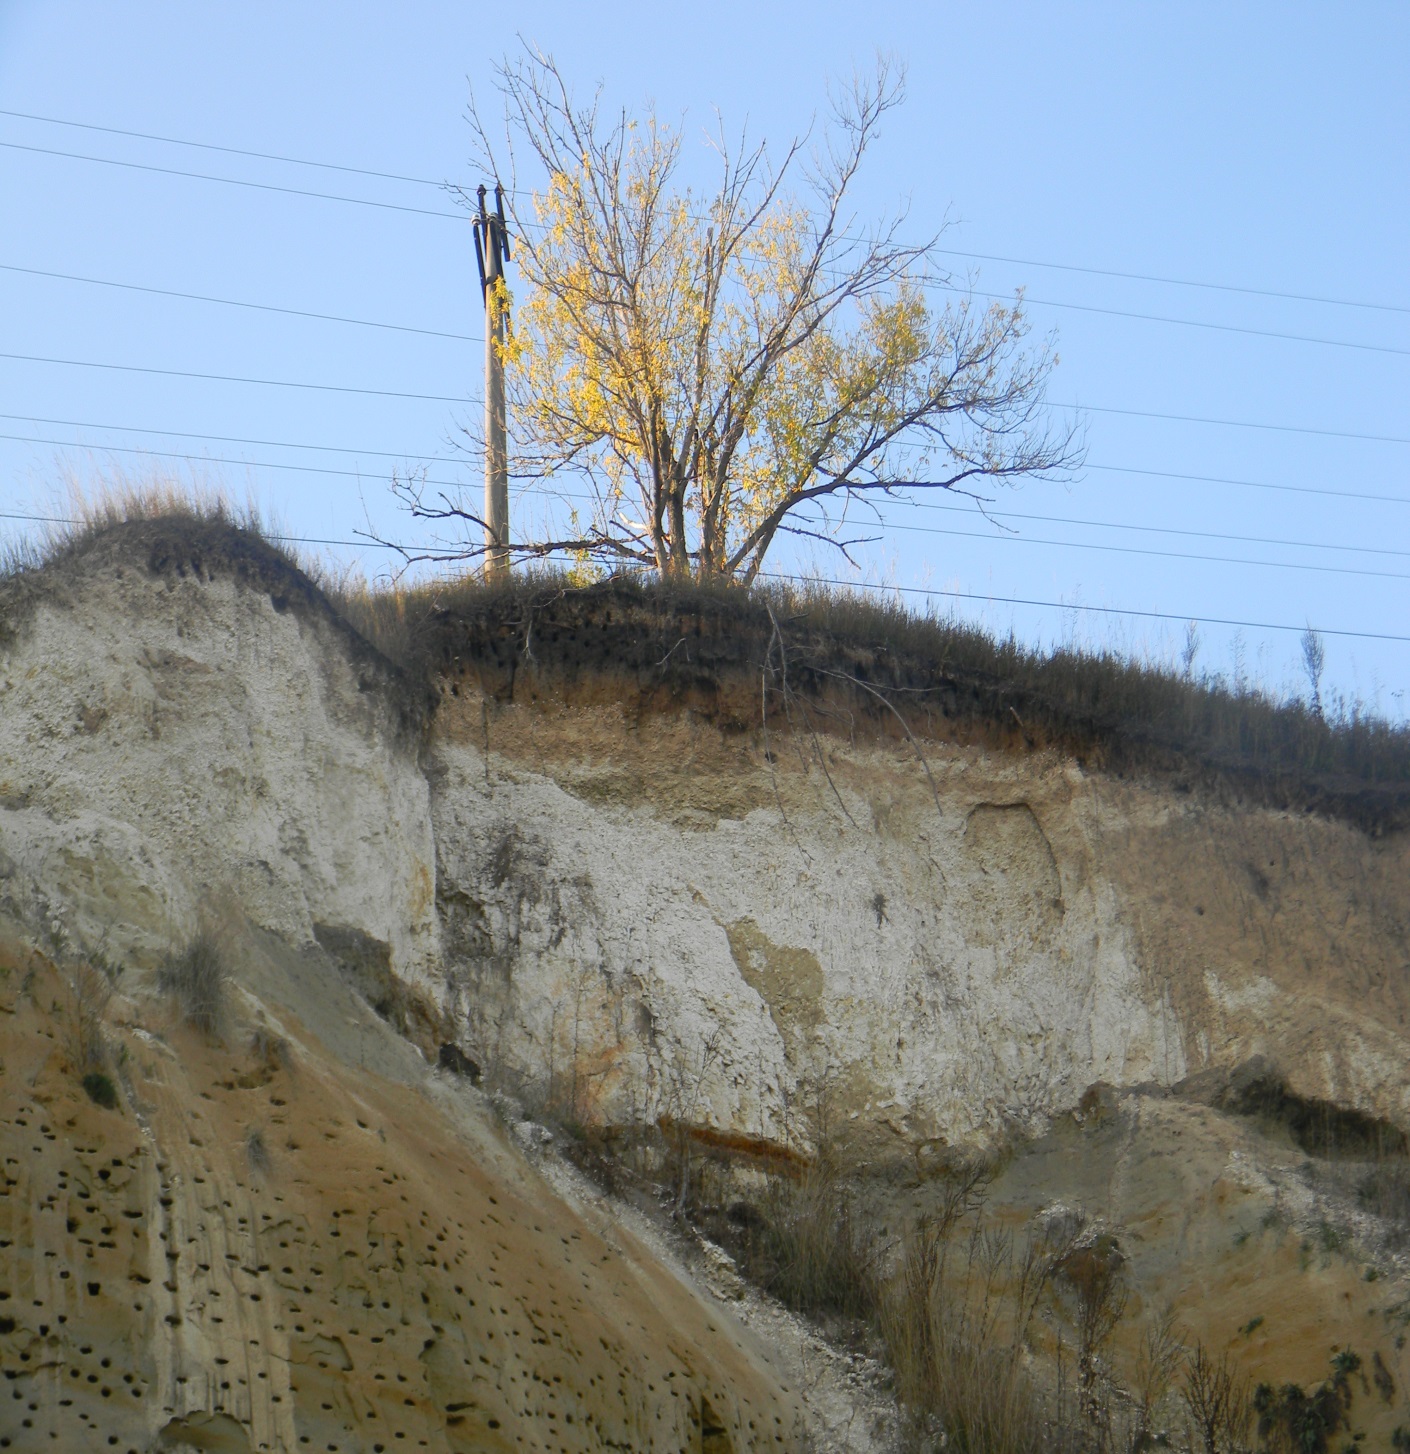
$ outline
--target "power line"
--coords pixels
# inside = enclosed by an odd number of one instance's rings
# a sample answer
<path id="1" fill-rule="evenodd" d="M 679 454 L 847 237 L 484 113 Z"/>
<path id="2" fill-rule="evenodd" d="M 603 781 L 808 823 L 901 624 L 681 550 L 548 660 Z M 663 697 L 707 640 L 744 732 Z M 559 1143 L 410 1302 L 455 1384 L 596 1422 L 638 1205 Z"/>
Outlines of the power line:
<path id="1" fill-rule="evenodd" d="M 444 457 L 440 455 L 415 454 L 351 447 L 217 435 L 149 427 L 70 420 L 47 417 L 0 413 L 0 419 L 75 428 L 112 430 L 120 432 L 159 435 L 176 438 L 202 440 L 208 442 L 242 444 L 254 446 L 340 454 L 347 454 L 423 462 L 440 462 Z"/>
<path id="2" fill-rule="evenodd" d="M 970 250 L 937 247 L 932 250 L 940 255 L 1149 283 L 1373 311 L 1410 313 L 1410 306 L 1340 298 L 1108 268 L 983 253 Z M 444 181 L 324 161 L 239 148 L 0 108 L 0 114 L 19 119 L 251 158 L 445 189 L 449 187 Z M 523 189 L 512 189 L 515 195 L 530 195 Z M 450 212 L 429 215 L 460 216 Z M 87 160 L 103 161 L 109 159 L 83 157 Z M 332 200 L 357 201 L 362 199 L 339 198 Z"/>
<path id="3" fill-rule="evenodd" d="M 283 543 L 392 549 L 396 547 L 370 540 L 352 541 L 328 538 L 299 537 L 280 534 L 261 527 L 259 533 L 267 539 Z M 80 518 L 0 511 L 0 519 L 17 520 L 39 523 L 79 526 L 89 523 Z"/>
<path id="4" fill-rule="evenodd" d="M 936 247 L 934 251 L 943 255 L 1029 267 L 1039 267 L 1062 271 L 1167 285 L 1350 308 L 1410 314 L 1410 306 L 1352 300 L 1258 288 L 1087 266 L 1019 258 Z"/>
<path id="5" fill-rule="evenodd" d="M 1054 523 L 1084 528 L 1133 531 L 1232 542 L 1293 548 L 1410 557 L 1410 550 L 1348 545 L 1259 537 L 1157 526 L 987 509 L 982 512 L 986 518 L 997 520 L 1021 520 L 1039 523 Z M 973 507 L 912 500 L 902 502 L 913 508 L 954 513 L 974 514 Z"/>
<path id="6" fill-rule="evenodd" d="M 935 252 L 947 257 L 964 257 L 982 262 L 997 262 L 1022 268 L 1044 268 L 1102 278 L 1120 278 L 1130 282 L 1151 282 L 1175 288 L 1191 288 L 1296 302 L 1310 302 L 1342 308 L 1356 308 L 1383 313 L 1410 313 L 1410 305 L 1337 298 L 1235 284 L 1225 284 L 1110 268 L 1093 268 L 1075 263 L 1056 263 L 1030 257 L 1010 257 L 995 253 L 977 253 L 953 247 L 936 247 Z M 0 108 L 0 115 L 57 126 L 65 126 L 144 141 L 157 141 L 175 147 L 190 147 L 234 156 L 343 173 L 452 191 L 450 183 L 398 172 L 380 172 L 370 167 L 356 167 L 334 161 L 316 161 L 306 157 L 291 157 L 269 151 L 252 151 L 242 147 L 226 147 L 207 141 L 193 141 L 141 131 L 130 131 L 120 126 L 104 126 Z M 0 144 L 17 150 L 161 173 L 210 182 L 223 182 L 231 186 L 247 186 L 329 201 L 415 212 L 431 217 L 461 218 L 462 214 L 375 201 L 298 188 L 282 188 L 271 183 L 249 182 L 238 177 L 223 177 L 210 174 L 92 155 L 7 141 Z M 1032 302 L 1050 308 L 1069 308 L 1087 313 L 1105 313 L 1113 317 L 1140 318 L 1151 323 L 1165 323 L 1282 339 L 1300 343 L 1318 343 L 1336 348 L 1366 349 L 1384 353 L 1408 353 L 1406 349 L 1381 348 L 1367 343 L 1348 343 L 1338 339 L 1322 339 L 1214 323 L 1202 323 L 1191 318 L 1173 318 L 1070 302 L 1057 302 L 1035 298 Z M 515 195 L 526 195 L 525 189 L 512 189 Z"/>
<path id="7" fill-rule="evenodd" d="M 1076 519 L 1019 512 L 985 510 L 985 517 L 1000 520 L 1011 519 L 1097 529 L 1129 531 L 1279 547 L 1400 557 L 1410 557 L 1407 550 L 1287 540 L 1096 520 Z M 253 460 L 108 444 L 90 446 L 56 438 L 0 433 L 0 440 L 46 445 L 61 448 L 90 449 L 98 453 L 119 453 L 192 463 L 235 466 L 251 469 L 265 469 L 362 480 L 370 475 L 360 470 L 262 460 Z M 1000 535 L 937 529 L 890 521 L 878 522 L 880 528 L 910 532 L 933 533 L 987 540 L 1013 538 Z M 897 498 L 895 503 L 914 509 L 974 514 L 972 507 Z M 1229 558 L 1186 553 L 1143 551 L 1133 547 L 1126 551 L 1214 563 L 1225 563 Z M 425 484 L 448 489 L 471 488 L 467 481 L 426 478 Z M 556 498 L 594 503 L 595 495 L 558 490 Z M 1287 569 L 1320 569 L 1291 563 L 1232 561 L 1236 563 L 1262 564 Z M 1028 543 L 1083 548 L 1083 542 L 1043 541 L 1020 537 Z M 1115 550 L 1123 548 L 1092 545 L 1084 548 Z M 1345 574 L 1377 574 L 1346 569 Z M 1410 578 L 1392 574 L 1393 579 Z"/>
<path id="8" fill-rule="evenodd" d="M 368 456 L 420 462 L 441 462 L 445 457 L 439 454 L 430 455 L 291 441 L 279 441 L 91 421 L 84 421 L 0 412 L 0 419 L 81 429 L 104 430 L 273 448 Z M 1082 467 L 1086 470 L 1308 495 L 1332 499 L 1410 505 L 1410 497 L 1343 490 L 1151 469 L 1134 466 L 1095 464 L 1088 462 Z"/>
<path id="9" fill-rule="evenodd" d="M 163 460 L 176 460 L 193 463 L 228 465 L 252 469 L 266 469 L 362 480 L 371 477 L 370 473 L 352 469 L 262 460 L 249 460 L 109 444 L 98 446 L 87 446 L 64 440 L 4 433 L 0 433 L 0 440 L 46 445 L 67 449 L 83 449 L 104 454 L 122 453 Z M 448 488 L 459 488 L 463 482 L 455 481 L 427 480 L 426 483 Z"/>
<path id="10" fill-rule="evenodd" d="M 1285 341 L 1410 357 L 1410 349 L 1391 346 L 1297 334 L 1274 330 L 1148 313 L 1138 311 L 1031 297 L 1025 294 L 1023 301 L 1033 305 L 1166 325 L 1202 329 L 1280 341 Z M 916 280 L 923 285 L 964 297 L 973 297 L 1001 303 L 1013 302 L 1009 295 L 962 287 L 943 277 L 923 273 Z M 547 231 L 546 224 L 520 222 L 524 230 Z M 845 271 L 837 267 L 826 267 L 821 270 L 834 277 L 845 277 Z"/>
<path id="11" fill-rule="evenodd" d="M 271 192 L 370 207 L 385 210 L 464 221 L 465 214 L 321 192 L 275 184 L 195 172 L 181 169 L 91 155 L 9 141 L 0 141 L 0 148 L 103 164 L 152 173 L 214 182 Z"/>
<path id="12" fill-rule="evenodd" d="M 484 342 L 478 336 L 252 302 L 27 267 L 19 265 L 0 263 L 0 270 L 61 281 L 231 307 L 237 307 L 295 317 L 395 331 L 468 342 Z M 1410 349 L 1309 336 L 1052 300 L 1026 297 L 1024 301 L 1035 306 L 1059 308 L 1142 321 L 1246 335 L 1256 337 L 1410 357 Z M 925 284 L 949 292 L 1007 303 L 1006 295 L 964 289 L 928 276 Z"/>
<path id="13" fill-rule="evenodd" d="M 1053 407 L 1167 421 L 1249 429 L 1371 442 L 1380 442 L 1406 445 L 1410 443 L 1410 437 L 1386 436 L 1308 427 L 1184 415 L 1089 404 L 1059 403 Z"/>
<path id="14" fill-rule="evenodd" d="M 1051 516 L 1022 511 L 985 511 L 993 519 L 1013 519 L 1112 530 L 1122 530 L 1288 548 L 1327 550 L 1351 553 L 1406 556 L 1409 552 L 1384 548 L 1290 540 L 1127 523 Z M 104 429 L 263 447 L 371 456 L 376 458 L 431 463 L 443 462 L 443 456 L 226 436 L 0 413 L 0 418 L 70 427 Z M 363 471 L 262 460 L 249 460 L 103 443 L 90 445 L 68 440 L 17 434 L 2 434 L 9 441 L 167 459 L 361 479 L 366 477 Z M 1090 466 L 1125 473 L 1136 473 L 1262 488 L 1299 490 L 1298 486 L 1282 486 L 1216 477 L 1192 476 L 1114 466 Z M 1326 569 L 1279 562 L 1245 562 L 1222 557 L 1180 553 L 1175 557 L 1218 563 L 1248 563 L 1295 569 Z M 1362 498 L 1389 503 L 1410 504 L 1410 500 L 1391 496 L 1356 495 L 1349 492 L 1309 491 L 1336 498 Z M 904 499 L 908 507 L 968 514 L 966 507 Z M 1121 548 L 1071 542 L 1039 541 L 1024 537 L 1030 543 L 1112 550 Z M 907 531 L 925 531 L 923 527 L 888 521 L 886 528 Z M 463 481 L 428 479 L 427 484 L 458 489 Z M 594 501 L 595 496 L 559 491 L 562 498 Z M 971 532 L 970 539 L 1004 538 Z M 909 487 L 920 487 L 924 482 L 909 482 Z M 897 488 L 908 488 L 908 482 L 898 482 Z M 940 531 L 931 533 L 961 534 L 965 532 Z M 1143 552 L 1156 555 L 1177 553 Z"/>
<path id="15" fill-rule="evenodd" d="M 885 527 L 910 532 L 1061 548 L 1219 564 L 1226 564 L 1390 580 L 1410 580 L 1410 574 L 1346 567 L 1219 556 L 1090 542 L 1052 540 L 1013 534 L 993 534 L 925 526 L 897 524 Z"/>
<path id="16" fill-rule="evenodd" d="M 1113 317 L 1277 340 L 1410 357 L 1410 349 L 1374 344 L 1294 334 L 1279 331 L 1153 314 L 1078 303 L 1035 298 L 1025 295 L 1023 301 L 1034 306 L 1055 308 Z M 1003 303 L 1010 301 L 1006 295 L 966 289 L 927 276 L 921 280 L 929 286 L 967 296 L 978 297 Z"/>
<path id="17" fill-rule="evenodd" d="M 293 157 L 129 130 L 114 127 L 44 116 L 0 108 L 0 115 L 48 124 L 176 145 L 257 159 L 266 160 L 428 186 L 445 187 L 445 182 L 341 164 Z"/>
<path id="18" fill-rule="evenodd" d="M 420 401 L 466 404 L 472 401 L 463 396 L 447 396 L 300 381 L 275 380 L 244 376 L 231 376 L 186 370 L 167 369 L 155 367 L 30 355 L 0 351 L 0 359 L 112 371 L 139 373 L 163 377 L 173 377 L 271 387 L 291 388 Z"/>
<path id="19" fill-rule="evenodd" d="M 0 352 L 0 359 L 65 366 L 117 371 L 274 387 L 296 388 L 433 402 L 464 404 L 472 401 L 465 397 L 385 390 L 298 381 L 273 380 L 242 376 L 230 376 L 192 371 L 4 352 Z M 1410 444 L 1410 438 L 1257 422 L 1182 415 L 1087 404 L 1058 403 L 1052 407 L 1215 426 L 1233 427 L 1374 442 Z"/>
<path id="20" fill-rule="evenodd" d="M 1271 561 L 1077 541 L 1050 540 L 1009 534 L 966 531 L 885 521 L 878 527 L 891 531 L 1094 551 L 1217 564 L 1229 564 L 1380 579 L 1410 580 L 1410 574 L 1291 562 Z M 359 470 L 266 461 L 254 461 L 145 449 L 140 447 L 107 445 L 94 448 L 104 453 L 117 453 L 203 464 L 218 464 L 362 480 L 369 477 Z M 1084 527 L 1155 532 L 1194 537 L 1299 548 L 1337 550 L 1405 556 L 1410 552 L 1369 548 L 1271 540 L 1255 537 L 1215 535 L 1166 527 L 1154 527 L 1095 521 L 1073 521 L 1058 517 L 1031 516 L 1015 512 L 996 513 L 996 518 L 1033 519 Z M 81 449 L 68 441 L 0 433 L 0 439 Z M 914 508 L 963 511 L 964 507 L 936 505 L 907 500 L 898 502 Z M 560 499 L 594 502 L 595 496 L 558 490 Z M 464 481 L 426 480 L 427 484 L 453 489 L 467 487 Z"/>
<path id="21" fill-rule="evenodd" d="M 1186 623 L 1193 621 L 1204 624 L 1249 629 L 1304 633 L 1309 627 L 1187 614 L 1179 614 L 1111 607 L 1104 607 L 928 588 L 880 585 L 875 583 L 853 582 L 818 576 L 760 572 L 762 578 L 796 583 L 801 582 L 853 589 L 967 600 L 1097 614 L 1126 616 Z M 1410 643 L 1410 636 L 1318 627 L 1317 633 L 1324 636 Z"/>
<path id="22" fill-rule="evenodd" d="M 0 140 L 0 147 L 150 172 L 311 198 L 463 221 L 463 213 L 413 207 L 392 203 L 216 175 L 30 145 Z M 1410 357 L 1410 350 L 1391 346 L 1294 334 L 1250 327 L 1174 317 L 1121 309 L 1047 299 L 1029 298 L 1031 305 L 1086 312 L 1091 314 L 1279 340 Z M 140 289 L 133 285 L 106 283 L 104 279 L 68 278 L 67 280 L 107 286 L 124 287 L 206 302 L 230 304 L 231 300 L 152 289 Z M 960 288 L 949 282 L 934 278 L 925 278 L 928 285 L 954 292 L 999 301 L 1008 301 L 1004 295 Z M 298 310 L 275 308 L 268 305 L 237 303 L 233 306 L 245 306 L 309 317 L 327 317 Z M 269 154 L 240 152 L 236 149 L 212 148 L 276 160 L 299 161 L 295 159 L 273 157 Z M 363 169 L 337 167 L 333 164 L 298 162 L 303 165 L 334 167 L 338 170 L 358 172 Z M 206 145 L 201 143 L 182 143 L 169 138 L 151 138 L 186 145 Z M 329 317 L 327 321 L 358 322 L 363 320 Z M 400 328 L 404 326 L 389 324 L 370 324 L 377 327 Z M 405 328 L 404 331 L 434 333 L 430 330 Z M 122 134 L 140 136 L 145 134 L 118 132 Z M 40 274 L 59 278 L 62 274 Z M 462 335 L 437 335 L 452 337 L 467 337 Z M 39 271 L 13 268 L 13 271 Z M 369 175 L 392 175 L 377 173 L 365 173 Z M 1226 289 L 1230 291 L 1249 291 L 1240 289 Z"/>
<path id="23" fill-rule="evenodd" d="M 0 270 L 50 279 L 230 307 L 242 308 L 308 319 L 397 331 L 444 339 L 482 343 L 483 337 L 429 329 L 394 323 L 321 313 L 255 302 L 178 291 L 126 282 L 75 275 L 0 262 Z"/>
<path id="24" fill-rule="evenodd" d="M 1410 498 L 1364 492 L 1328 490 L 1315 487 L 1252 481 L 1238 478 L 1209 476 L 1148 469 L 1129 466 L 1117 466 L 1086 463 L 1081 468 L 1111 473 L 1139 475 L 1168 479 L 1310 495 L 1335 499 L 1410 505 Z"/>

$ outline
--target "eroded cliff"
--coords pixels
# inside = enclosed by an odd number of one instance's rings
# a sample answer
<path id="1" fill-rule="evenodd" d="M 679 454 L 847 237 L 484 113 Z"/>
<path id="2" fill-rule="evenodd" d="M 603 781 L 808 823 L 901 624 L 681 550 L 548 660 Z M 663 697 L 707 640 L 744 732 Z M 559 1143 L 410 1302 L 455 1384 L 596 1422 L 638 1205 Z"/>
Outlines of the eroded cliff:
<path id="1" fill-rule="evenodd" d="M 742 644 L 729 674 L 692 664 L 689 629 L 658 659 L 620 625 L 631 671 L 565 666 L 526 620 L 505 658 L 474 659 L 447 633 L 433 672 L 435 699 L 359 637 L 312 586 L 259 542 L 214 524 L 195 532 L 148 521 L 98 536 L 8 607 L 0 647 L 0 904 L 13 938 L 1 1017 L 6 1177 L 6 1345 L 16 1356 L 10 1447 L 45 1447 L 39 1429 L 102 1429 L 135 1450 L 160 1437 L 209 1449 L 367 1447 L 381 1428 L 436 1448 L 556 1448 L 764 1448 L 799 1434 L 798 1410 L 765 1358 L 676 1277 L 559 1198 L 497 1133 L 484 1098 L 425 1065 L 446 1042 L 532 1114 L 618 1136 L 660 1127 L 757 1170 L 806 1164 L 824 1136 L 856 1165 L 919 1185 L 959 1154 L 1021 1142 L 1035 1149 L 1002 1184 L 1014 1216 L 1079 1192 L 1115 1225 L 1138 1224 L 1131 1257 L 1199 1326 L 1229 1334 L 1173 1270 L 1186 1249 L 1319 1215 L 1286 1148 L 1264 1160 L 1219 1087 L 1250 1062 L 1298 1113 L 1393 1137 L 1410 1122 L 1407 835 L 1171 777 L 1109 770 L 1017 730 L 983 736 L 838 672 L 838 692 L 804 711 Z M 62 965 L 75 953 L 123 970 L 114 1030 L 130 1117 L 88 1103 L 63 1045 Z M 203 926 L 219 921 L 242 944 L 235 1025 L 214 1043 L 175 1023 L 154 973 Z M 1263 1275 L 1271 1306 L 1302 1309 L 1307 1379 L 1327 1356 L 1313 1328 L 1380 1312 L 1376 1348 L 1398 1369 L 1387 1307 L 1355 1269 L 1330 1270 L 1312 1297 L 1278 1281 L 1303 1254 L 1269 1243 Z M 262 1025 L 291 1058 L 267 1063 L 247 1047 Z"/>

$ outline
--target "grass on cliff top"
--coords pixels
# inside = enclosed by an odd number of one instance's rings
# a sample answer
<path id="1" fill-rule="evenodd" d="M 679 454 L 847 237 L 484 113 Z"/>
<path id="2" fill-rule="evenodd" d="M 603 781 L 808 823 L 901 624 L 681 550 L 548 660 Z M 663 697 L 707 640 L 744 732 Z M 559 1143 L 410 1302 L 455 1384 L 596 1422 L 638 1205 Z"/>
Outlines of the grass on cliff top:
<path id="1" fill-rule="evenodd" d="M 151 488 L 113 492 L 73 512 L 80 524 L 54 527 L 35 545 L 0 559 L 0 641 L 55 579 L 92 560 L 139 554 L 154 574 L 229 572 L 285 607 L 328 614 L 395 669 L 384 677 L 410 719 L 425 720 L 436 677 L 472 674 L 501 697 L 528 671 L 565 681 L 609 680 L 646 701 L 688 700 L 696 707 L 728 696 L 757 723 L 761 676 L 769 680 L 771 712 L 782 703 L 784 681 L 796 701 L 844 703 L 851 720 L 896 733 L 900 716 L 918 736 L 950 736 L 1017 750 L 1050 748 L 1109 772 L 1155 772 L 1184 789 L 1211 786 L 1273 806 L 1325 812 L 1377 833 L 1410 825 L 1410 730 L 1340 699 L 1321 712 L 1305 700 L 1104 650 L 1035 650 L 952 618 L 907 609 L 892 598 L 803 584 L 776 584 L 744 592 L 639 576 L 578 584 L 567 574 L 523 572 L 491 585 L 469 575 L 406 588 L 373 588 L 333 579 L 270 532 L 253 513 L 232 511 L 222 500 Z"/>
<path id="2" fill-rule="evenodd" d="M 271 584 L 280 582 L 314 598 L 328 584 L 316 562 L 301 557 L 269 527 L 252 506 L 236 507 L 221 493 L 193 491 L 183 485 L 160 481 L 135 484 L 116 478 L 95 491 L 72 487 L 66 505 L 55 505 L 53 514 L 32 537 L 0 543 L 0 640 L 10 633 L 35 600 L 50 592 L 72 567 L 81 567 L 118 553 L 128 558 L 142 553 L 149 568 L 159 574 L 167 568 L 237 567 Z"/>
<path id="3" fill-rule="evenodd" d="M 490 690 L 512 694 L 515 676 L 530 666 L 569 679 L 624 673 L 644 699 L 668 691 L 698 699 L 702 688 L 737 682 L 758 718 L 761 674 L 767 673 L 772 703 L 784 684 L 801 700 L 847 697 L 855 717 L 897 730 L 893 707 L 918 736 L 953 736 L 1018 749 L 1051 748 L 1111 772 L 1158 772 L 1184 789 L 1217 784 L 1272 806 L 1324 811 L 1376 832 L 1410 825 L 1410 728 L 1380 719 L 1359 702 L 1337 699 L 1320 711 L 1308 701 L 1110 651 L 1036 650 L 955 619 L 909 610 L 892 598 L 802 584 L 773 585 L 744 592 L 634 576 L 575 586 L 567 576 L 525 573 L 492 585 L 471 577 L 403 590 L 341 592 L 338 607 L 382 650 L 419 675 L 477 673 Z"/>

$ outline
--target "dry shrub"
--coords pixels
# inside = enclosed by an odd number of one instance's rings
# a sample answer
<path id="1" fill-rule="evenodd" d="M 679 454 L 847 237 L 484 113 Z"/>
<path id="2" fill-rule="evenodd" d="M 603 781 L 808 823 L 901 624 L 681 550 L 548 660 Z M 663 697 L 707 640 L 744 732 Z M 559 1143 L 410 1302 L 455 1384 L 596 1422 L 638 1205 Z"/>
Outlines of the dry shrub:
<path id="1" fill-rule="evenodd" d="M 1186 1350 L 1177 1331 L 1173 1309 L 1166 1305 L 1147 1319 L 1135 1359 L 1130 1388 L 1133 1418 L 1129 1446 L 1134 1452 L 1156 1447 L 1158 1418 L 1167 1403 L 1183 1365 Z"/>
<path id="2" fill-rule="evenodd" d="M 160 990 L 175 999 L 186 1022 L 206 1035 L 217 1035 L 224 1017 L 227 973 L 224 947 L 214 934 L 203 930 L 179 953 L 170 956 L 158 972 L 157 983 Z"/>
<path id="3" fill-rule="evenodd" d="M 742 1269 L 746 1276 L 787 1305 L 810 1316 L 872 1321 L 878 1316 L 881 1300 L 878 1240 L 867 1227 L 853 1191 L 831 1157 L 824 1156 L 795 1180 L 781 1177 L 773 1183 L 759 1208 L 732 1207 L 730 1216 L 738 1227 Z"/>
<path id="4" fill-rule="evenodd" d="M 80 1077 L 101 1069 L 105 1060 L 104 1024 L 107 1009 L 115 989 L 118 971 L 83 960 L 65 964 L 59 969 L 63 995 L 63 1019 L 66 1041 L 65 1050 Z"/>
<path id="5" fill-rule="evenodd" d="M 1113 1407 L 1117 1392 L 1105 1359 L 1106 1348 L 1124 1316 L 1129 1296 L 1125 1259 L 1114 1236 L 1104 1233 L 1082 1240 L 1054 1263 L 1054 1288 L 1075 1333 L 1077 1384 L 1081 1418 L 1095 1447 L 1105 1450 L 1111 1443 Z"/>
<path id="6" fill-rule="evenodd" d="M 911 1415 L 914 1435 L 943 1433 L 946 1448 L 973 1454 L 1053 1454 L 1082 1447 L 1081 1435 L 1060 1397 L 1055 1401 L 1032 1374 L 1028 1352 L 1034 1318 L 1047 1292 L 1067 1233 L 1036 1230 L 1021 1242 L 974 1217 L 966 1230 L 932 1215 L 919 1220 L 906 1239 L 901 1265 L 884 1301 L 881 1328 L 901 1397 Z"/>
<path id="7" fill-rule="evenodd" d="M 1238 1454 L 1242 1450 L 1253 1412 L 1246 1383 L 1238 1373 L 1226 1352 L 1216 1356 L 1199 1341 L 1186 1353 L 1180 1380 L 1180 1392 L 1193 1428 L 1192 1448 L 1204 1454 Z"/>

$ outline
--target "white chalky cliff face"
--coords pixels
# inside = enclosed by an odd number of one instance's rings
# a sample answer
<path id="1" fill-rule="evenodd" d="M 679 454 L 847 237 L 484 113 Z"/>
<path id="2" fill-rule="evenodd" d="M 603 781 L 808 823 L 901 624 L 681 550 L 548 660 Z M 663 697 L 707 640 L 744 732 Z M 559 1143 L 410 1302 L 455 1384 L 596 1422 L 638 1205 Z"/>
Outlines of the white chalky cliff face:
<path id="1" fill-rule="evenodd" d="M 427 784 L 418 764 L 415 736 L 400 730 L 376 661 L 361 660 L 327 608 L 256 588 L 223 564 L 156 571 L 120 551 L 64 570 L 58 585 L 30 608 L 0 656 L 0 890 L 20 911 L 48 913 L 81 943 L 148 966 L 195 931 L 201 916 L 233 905 L 296 943 L 312 940 L 316 924 L 348 925 L 390 945 L 399 972 L 423 980 L 439 961 Z"/>
<path id="2" fill-rule="evenodd" d="M 1112 781 L 1051 756 L 1003 754 L 926 742 L 924 767 L 909 743 L 824 746 L 828 772 L 781 744 L 771 767 L 763 741 L 730 739 L 685 715 L 630 724 L 614 708 L 486 705 L 463 695 L 437 716 L 432 799 L 447 957 L 472 1045 L 489 1063 L 510 1067 L 563 1110 L 609 1121 L 681 1116 L 765 1140 L 804 1145 L 819 1116 L 878 1155 L 930 1156 L 1075 1106 L 1092 1083 L 1172 1085 L 1192 1072 L 1267 1055 L 1299 1093 L 1405 1121 L 1410 902 L 1407 845 L 1305 815 L 1214 805 L 1156 787 Z"/>
<path id="3" fill-rule="evenodd" d="M 301 604 L 222 568 L 168 570 L 116 553 L 86 561 L 26 611 L 0 655 L 0 896 L 19 912 L 57 916 L 73 936 L 150 966 L 221 900 L 298 945 L 328 926 L 383 944 L 390 968 L 444 1005 L 455 1035 L 489 1074 L 577 1120 L 690 1122 L 739 1147 L 806 1149 L 820 1117 L 876 1157 L 927 1157 L 1074 1106 L 1093 1082 L 1171 1084 L 1194 1071 L 1266 1054 L 1298 1092 L 1410 1123 L 1406 1026 L 1410 953 L 1407 845 L 1311 816 L 1223 805 L 1156 785 L 1117 781 L 1049 755 L 995 752 L 926 740 L 924 766 L 907 741 L 806 742 L 722 729 L 682 708 L 628 716 L 604 682 L 596 703 L 556 695 L 551 681 L 497 702 L 468 679 L 448 682 L 427 736 L 403 724 L 392 674 L 311 596 Z"/>

